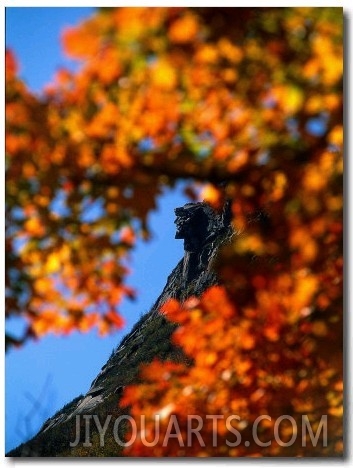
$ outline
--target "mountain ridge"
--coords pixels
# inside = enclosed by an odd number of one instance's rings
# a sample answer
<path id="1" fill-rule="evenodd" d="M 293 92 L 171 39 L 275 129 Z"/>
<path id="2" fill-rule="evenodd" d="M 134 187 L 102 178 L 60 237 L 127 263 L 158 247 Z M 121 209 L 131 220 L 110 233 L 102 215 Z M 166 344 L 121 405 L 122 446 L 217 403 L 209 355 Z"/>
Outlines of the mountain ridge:
<path id="1" fill-rule="evenodd" d="M 180 362 L 192 365 L 191 360 L 177 347 L 172 343 L 170 337 L 178 325 L 169 321 L 159 312 L 160 306 L 172 297 L 182 302 L 192 296 L 200 296 L 207 288 L 218 283 L 218 279 L 213 267 L 220 246 L 233 235 L 230 219 L 230 208 L 227 203 L 219 214 L 205 202 L 198 203 L 190 203 L 175 209 L 176 219 L 176 239 L 184 239 L 184 255 L 168 277 L 166 284 L 153 306 L 134 326 L 130 332 L 125 336 L 92 382 L 87 393 L 74 399 L 45 422 L 39 431 L 33 438 L 6 454 L 9 457 L 103 456 L 120 456 L 122 448 L 112 441 L 104 447 L 99 446 L 98 434 L 96 434 L 96 443 L 86 447 L 70 447 L 70 442 L 75 439 L 77 417 L 81 415 L 119 415 L 126 414 L 126 409 L 120 408 L 118 404 L 125 386 L 139 381 L 138 370 L 140 364 L 150 362 L 155 358 Z M 82 424 L 80 430 L 84 432 Z"/>

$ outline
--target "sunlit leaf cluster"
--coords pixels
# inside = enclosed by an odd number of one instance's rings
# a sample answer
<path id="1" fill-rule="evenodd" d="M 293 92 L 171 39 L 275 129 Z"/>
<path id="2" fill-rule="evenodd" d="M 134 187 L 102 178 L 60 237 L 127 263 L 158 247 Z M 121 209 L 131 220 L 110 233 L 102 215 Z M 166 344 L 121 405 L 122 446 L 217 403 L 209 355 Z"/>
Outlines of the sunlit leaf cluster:
<path id="1" fill-rule="evenodd" d="M 156 361 L 141 368 L 141 377 L 144 383 L 128 387 L 124 393 L 123 404 L 130 408 L 138 429 L 136 441 L 125 450 L 126 455 L 141 456 L 295 456 L 331 456 L 342 451 L 342 376 L 336 354 L 332 356 L 332 339 L 337 336 L 337 330 L 330 332 L 327 323 L 320 318 L 309 323 L 304 312 L 301 317 L 278 320 L 275 307 L 271 314 L 266 308 L 238 308 L 221 286 L 215 286 L 206 291 L 199 300 L 193 296 L 182 305 L 173 299 L 164 304 L 162 310 L 170 320 L 179 322 L 179 327 L 173 337 L 174 343 L 182 347 L 194 361 L 193 366 Z M 307 416 L 313 429 L 317 430 L 322 414 L 328 415 L 328 444 L 325 448 L 320 443 L 315 447 L 311 446 L 309 433 L 304 447 L 302 436 L 302 414 Z M 295 420 L 299 433 L 294 443 L 285 448 L 274 439 L 274 427 L 278 418 L 288 414 Z M 188 415 L 196 415 L 202 423 L 199 439 L 194 436 L 194 442 L 189 445 L 190 427 L 198 426 L 197 420 L 191 425 Z M 281 424 L 279 434 L 280 441 L 287 443 L 293 436 L 293 425 Z M 260 415 L 266 416 L 257 427 L 256 435 L 263 445 L 259 445 L 253 435 L 253 427 Z M 127 433 L 126 440 L 130 441 L 131 433 Z M 244 441 L 252 441 L 251 445 L 244 445 Z M 331 348 L 323 351 L 331 343 Z"/>
<path id="2" fill-rule="evenodd" d="M 61 69 L 41 98 L 33 96 L 17 76 L 16 61 L 9 51 L 6 62 L 7 250 L 7 315 L 25 317 L 29 324 L 26 337 L 88 329 L 96 325 L 102 334 L 123 324 L 118 305 L 124 297 L 133 297 L 133 291 L 126 284 L 131 250 L 139 238 L 148 238 L 148 216 L 165 188 L 182 179 L 189 183 L 185 193 L 194 198 L 198 193 L 216 209 L 230 199 L 235 237 L 219 254 L 216 268 L 222 284 L 183 304 L 172 301 L 163 306 L 168 318 L 180 324 L 173 338 L 195 362 L 191 367 L 156 361 L 142 370 L 145 384 L 127 389 L 124 398 L 134 416 L 175 413 L 182 419 L 187 414 L 241 414 L 245 424 L 237 429 L 246 432 L 257 415 L 309 414 L 315 424 L 322 414 L 329 414 L 330 443 L 324 454 L 342 453 L 342 205 L 343 143 L 342 110 L 342 10 L 338 8 L 101 8 L 88 20 L 63 32 L 62 40 L 65 52 L 80 63 L 77 73 Z M 290 451 L 274 445 L 262 452 L 255 447 L 207 446 L 207 455 L 309 455 L 298 442 Z M 128 454 L 178 455 L 180 449 L 173 444 L 152 449 L 135 443 Z M 181 452 L 188 455 L 206 455 L 196 445 Z M 211 422 L 205 439 L 213 437 Z M 265 439 L 271 425 L 262 429 Z M 221 424 L 219 438 L 225 437 Z"/>

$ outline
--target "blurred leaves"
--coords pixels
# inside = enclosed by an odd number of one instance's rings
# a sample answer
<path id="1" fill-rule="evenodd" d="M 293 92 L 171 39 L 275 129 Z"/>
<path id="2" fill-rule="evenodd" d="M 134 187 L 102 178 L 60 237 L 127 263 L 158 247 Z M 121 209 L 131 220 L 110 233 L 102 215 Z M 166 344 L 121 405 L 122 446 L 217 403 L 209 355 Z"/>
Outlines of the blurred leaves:
<path id="1" fill-rule="evenodd" d="M 196 362 L 192 368 L 157 362 L 142 371 L 147 383 L 127 389 L 123 400 L 131 405 L 133 415 L 171 408 L 181 418 L 187 414 L 240 414 L 250 424 L 258 414 L 307 414 L 318 423 L 321 414 L 329 414 L 329 446 L 318 455 L 341 454 L 342 344 L 342 180 L 343 176 L 342 73 L 343 67 L 342 8 L 167 8 L 102 8 L 84 23 L 64 31 L 62 39 L 65 52 L 81 64 L 76 74 L 62 69 L 40 99 L 32 94 L 17 76 L 16 60 L 10 51 L 6 53 L 6 315 L 26 318 L 29 328 L 20 341 L 11 338 L 13 344 L 51 332 L 86 331 L 96 325 L 101 335 L 123 325 L 119 308 L 123 298 L 135 295 L 125 284 L 130 252 L 138 239 L 149 237 L 148 217 L 163 189 L 181 179 L 188 180 L 187 194 L 200 194 L 218 210 L 228 198 L 237 235 L 222 251 L 216 265 L 222 285 L 180 305 L 174 301 L 163 306 L 170 319 L 181 324 L 173 337 Z M 209 446 L 207 455 L 288 455 L 278 446 L 259 453 L 254 447 Z M 148 447 L 132 446 L 130 454 L 150 454 Z M 175 446 L 162 447 L 160 455 L 176 456 Z M 293 456 L 308 455 L 304 448 L 293 445 Z M 194 447 L 186 455 L 203 455 Z"/>

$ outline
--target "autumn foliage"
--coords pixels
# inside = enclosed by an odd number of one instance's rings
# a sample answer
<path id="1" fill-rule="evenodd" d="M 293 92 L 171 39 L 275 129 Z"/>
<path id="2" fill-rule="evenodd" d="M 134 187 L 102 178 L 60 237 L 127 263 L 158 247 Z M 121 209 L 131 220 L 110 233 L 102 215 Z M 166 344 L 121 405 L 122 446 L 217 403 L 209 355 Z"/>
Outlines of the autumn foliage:
<path id="1" fill-rule="evenodd" d="M 183 304 L 170 300 L 161 311 L 180 325 L 173 338 L 194 361 L 193 367 L 156 361 L 140 370 L 145 383 L 127 388 L 123 400 L 135 417 L 143 413 L 151 424 L 154 414 L 176 414 L 181 425 L 187 414 L 241 414 L 242 423 L 236 426 L 245 439 L 256 416 L 270 414 L 273 422 L 265 421 L 261 431 L 265 441 L 269 440 L 275 418 L 286 413 L 297 420 L 306 413 L 315 428 L 323 414 L 328 414 L 328 447 L 313 447 L 298 440 L 290 447 L 227 446 L 224 442 L 225 430 L 220 422 L 218 447 L 212 447 L 212 420 L 203 433 L 207 449 L 197 446 L 181 448 L 176 440 L 167 446 L 149 447 L 137 442 L 126 450 L 128 455 L 173 456 L 291 456 L 340 455 L 342 451 L 342 270 L 342 184 L 343 162 L 342 93 L 342 9 L 336 8 L 104 8 L 82 24 L 64 31 L 62 39 L 66 53 L 81 63 L 77 73 L 62 69 L 40 98 L 33 95 L 18 77 L 16 61 L 11 51 L 6 54 L 6 266 L 7 316 L 21 316 L 29 322 L 26 334 L 19 340 L 9 336 L 10 345 L 52 332 L 86 331 L 97 325 L 101 335 L 123 324 L 119 306 L 123 297 L 133 297 L 134 291 L 125 285 L 130 251 L 138 238 L 148 238 L 148 216 L 164 188 L 186 179 L 189 196 L 199 194 L 217 209 L 230 199 L 236 236 L 221 252 L 216 266 L 222 285 L 207 290 L 201 298 L 190 298 Z M 282 439 L 290 434 L 284 423 Z"/>

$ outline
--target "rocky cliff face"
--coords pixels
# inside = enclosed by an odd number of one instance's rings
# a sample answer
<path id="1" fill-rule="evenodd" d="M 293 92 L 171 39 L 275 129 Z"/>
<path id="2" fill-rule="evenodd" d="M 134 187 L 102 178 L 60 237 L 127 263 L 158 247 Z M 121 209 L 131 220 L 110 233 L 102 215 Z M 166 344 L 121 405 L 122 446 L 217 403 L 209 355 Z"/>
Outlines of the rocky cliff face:
<path id="1" fill-rule="evenodd" d="M 75 440 L 77 415 L 118 415 L 124 412 L 118 405 L 120 397 L 125 386 L 131 383 L 138 383 L 138 368 L 141 363 L 151 362 L 155 357 L 164 360 L 183 361 L 191 364 L 181 350 L 175 347 L 169 338 L 177 325 L 169 322 L 159 312 L 160 307 L 168 298 L 175 298 L 182 301 L 193 295 L 198 296 L 210 286 L 217 283 L 217 277 L 212 267 L 219 248 L 232 234 L 229 206 L 225 206 L 222 213 L 217 213 L 206 203 L 189 203 L 182 207 L 175 209 L 176 219 L 176 239 L 184 239 L 184 256 L 169 276 L 162 292 L 149 312 L 145 314 L 118 346 L 92 383 L 87 393 L 76 398 L 55 415 L 47 420 L 37 435 L 28 442 L 11 451 L 7 456 L 17 457 L 40 456 L 115 456 L 119 455 L 116 445 L 112 447 L 94 447 L 94 443 L 80 450 L 70 447 L 70 441 Z"/>

